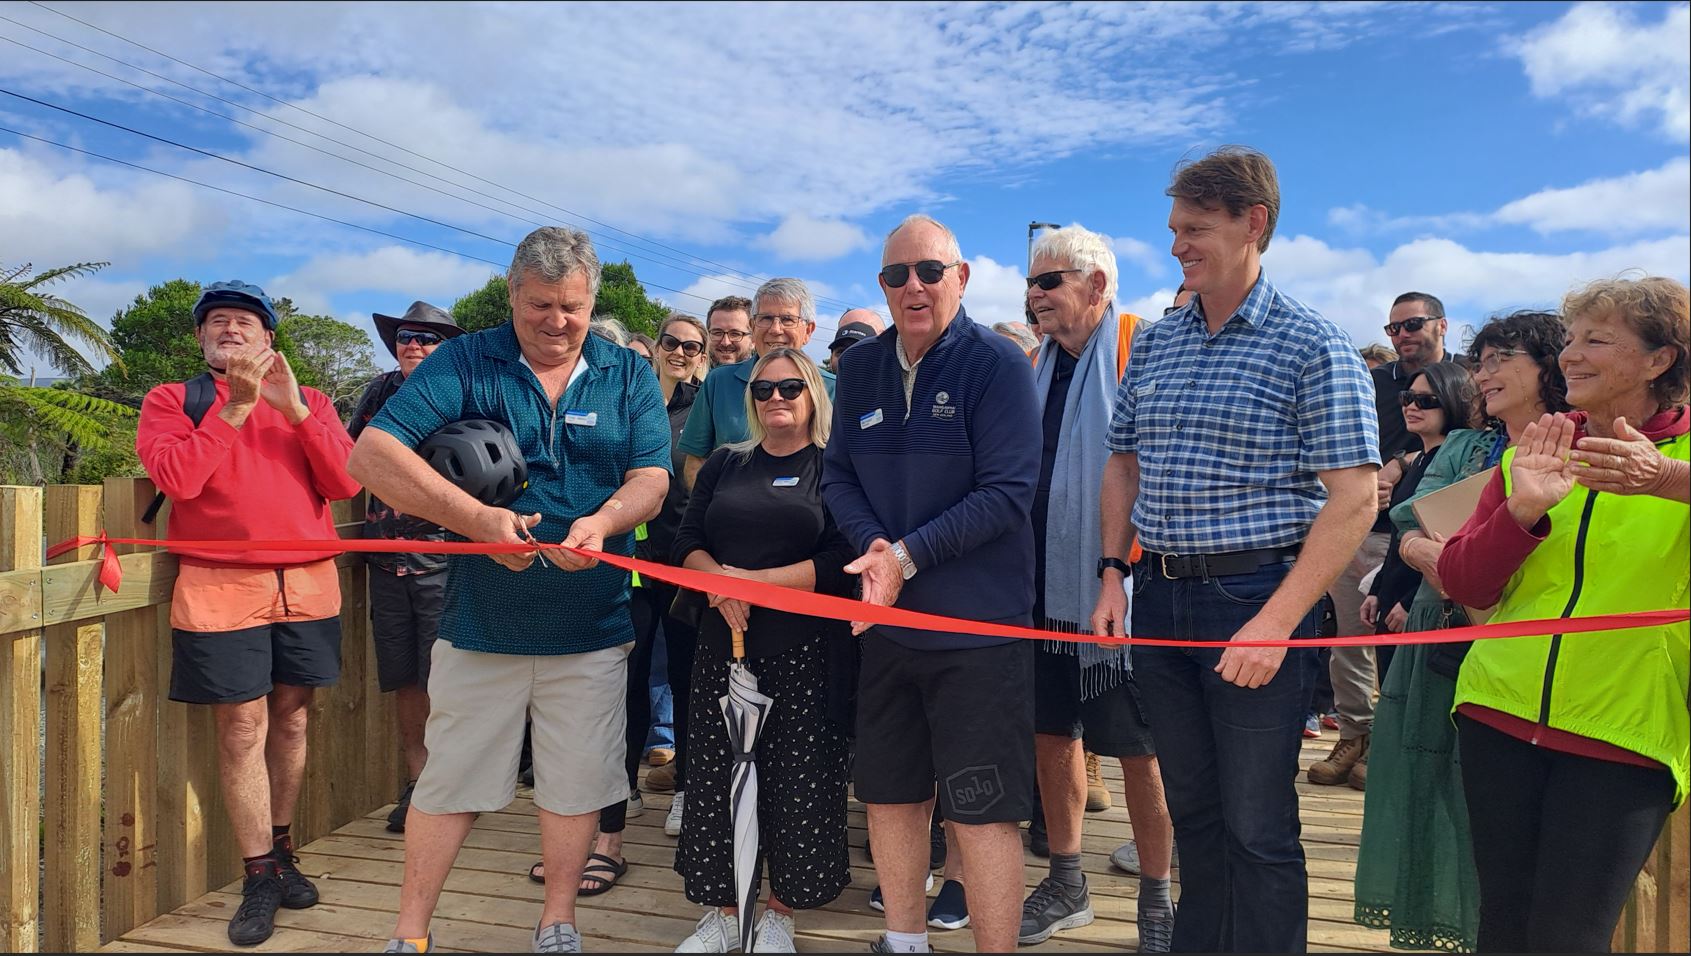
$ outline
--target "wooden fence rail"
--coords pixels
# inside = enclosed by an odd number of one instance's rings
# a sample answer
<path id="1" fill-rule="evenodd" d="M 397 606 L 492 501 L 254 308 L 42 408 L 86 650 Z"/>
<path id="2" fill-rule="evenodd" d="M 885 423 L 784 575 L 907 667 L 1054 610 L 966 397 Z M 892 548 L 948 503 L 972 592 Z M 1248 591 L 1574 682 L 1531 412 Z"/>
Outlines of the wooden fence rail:
<path id="1" fill-rule="evenodd" d="M 43 562 L 44 544 L 103 529 L 117 536 L 150 536 L 138 518 L 155 491 L 147 480 L 111 479 L 102 486 L 0 487 L 0 952 L 89 951 L 236 878 L 239 857 L 218 786 L 216 743 L 209 710 L 167 701 L 171 652 L 169 606 L 176 559 L 160 551 L 120 545 L 125 578 L 117 595 L 99 590 L 94 547 Z M 378 691 L 370 642 L 365 568 L 360 560 L 342 557 L 342 680 L 313 701 L 306 775 L 293 828 L 302 845 L 391 800 L 403 778 L 391 701 Z M 1684 808 L 1675 814 L 1637 885 L 1614 937 L 1617 951 L 1657 952 L 1686 950 L 1690 818 Z M 343 502 L 335 514 L 345 530 L 354 511 Z M 154 527 L 166 527 L 168 506 Z"/>
<path id="2" fill-rule="evenodd" d="M 115 535 L 145 537 L 167 525 L 168 506 L 152 528 L 137 520 L 155 491 L 147 480 L 113 479 L 100 486 L 0 487 L 0 952 L 88 951 L 157 916 L 170 912 L 237 877 L 239 857 L 218 786 L 216 741 L 209 710 L 167 700 L 171 651 L 169 605 L 177 561 L 163 551 L 120 545 L 125 578 L 117 595 L 98 589 L 95 547 L 43 562 L 44 544 L 103 529 Z M 317 695 L 312 707 L 306 775 L 293 828 L 302 845 L 391 800 L 403 778 L 391 702 L 378 691 L 369 638 L 365 567 L 354 557 L 339 560 L 343 602 L 342 679 L 335 688 Z M 353 509 L 340 503 L 336 522 L 351 529 Z"/>

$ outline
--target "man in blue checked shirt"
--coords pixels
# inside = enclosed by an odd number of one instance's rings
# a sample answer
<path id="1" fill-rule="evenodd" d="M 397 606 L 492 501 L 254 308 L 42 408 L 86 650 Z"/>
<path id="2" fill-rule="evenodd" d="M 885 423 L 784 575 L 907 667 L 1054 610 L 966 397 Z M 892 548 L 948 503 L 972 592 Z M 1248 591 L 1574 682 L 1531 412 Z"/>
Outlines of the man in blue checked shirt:
<path id="1" fill-rule="evenodd" d="M 1314 651 L 1231 646 L 1231 642 L 1316 636 L 1317 605 L 1364 538 L 1376 511 L 1375 476 L 1380 464 L 1372 382 L 1355 348 L 1338 326 L 1276 289 L 1260 268 L 1280 209 L 1276 173 L 1268 157 L 1247 148 L 1225 147 L 1178 170 L 1170 187 L 1172 248 L 1195 299 L 1138 334 L 1113 413 L 1101 497 L 1104 555 L 1125 559 L 1136 534 L 1145 554 L 1133 570 L 1132 634 L 1214 642 L 1214 648 L 1136 648 L 1133 667 L 1154 736 L 1181 859 L 1181 895 L 1171 944 L 1175 952 L 1302 952 L 1307 940 L 1307 880 L 1294 785 L 1303 718 L 1316 668 Z M 1120 570 L 1106 569 L 1092 623 L 1094 633 L 1122 633 L 1126 611 Z"/>

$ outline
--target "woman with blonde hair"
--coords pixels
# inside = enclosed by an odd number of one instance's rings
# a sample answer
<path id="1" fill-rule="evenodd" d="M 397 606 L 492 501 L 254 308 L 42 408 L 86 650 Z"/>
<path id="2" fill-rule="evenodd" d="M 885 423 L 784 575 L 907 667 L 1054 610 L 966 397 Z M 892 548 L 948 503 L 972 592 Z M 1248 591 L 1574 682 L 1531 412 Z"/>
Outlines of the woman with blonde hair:
<path id="1" fill-rule="evenodd" d="M 674 862 L 688 899 L 711 908 L 677 950 L 683 952 L 726 952 L 739 946 L 729 788 L 733 762 L 718 700 L 727 693 L 732 631 L 744 631 L 747 665 L 759 680 L 759 690 L 775 699 L 758 743 L 760 853 L 769 865 L 770 897 L 758 925 L 755 950 L 793 953 L 793 912 L 830 903 L 851 882 L 846 837 L 847 740 L 857 647 L 846 624 L 748 604 L 713 594 L 701 624 L 687 708 L 688 791 L 686 819 Z M 800 590 L 848 596 L 854 583 L 842 568 L 857 556 L 824 508 L 821 496 L 822 453 L 829 436 L 832 408 L 816 363 L 796 349 L 776 348 L 755 363 L 746 395 L 750 439 L 718 449 L 701 467 L 673 549 L 682 566 Z"/>

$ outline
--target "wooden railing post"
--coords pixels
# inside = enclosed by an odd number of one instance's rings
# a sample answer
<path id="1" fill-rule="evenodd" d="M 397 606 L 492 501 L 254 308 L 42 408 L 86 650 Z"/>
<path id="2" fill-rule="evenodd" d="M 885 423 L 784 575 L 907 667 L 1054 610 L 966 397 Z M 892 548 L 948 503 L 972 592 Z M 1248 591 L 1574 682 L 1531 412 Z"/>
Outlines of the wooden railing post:
<path id="1" fill-rule="evenodd" d="M 114 613 L 106 617 L 106 656 L 105 667 L 106 811 L 103 828 L 103 936 L 109 941 L 160 914 L 157 793 L 160 707 L 159 648 L 169 646 L 166 607 L 162 603 Z M 103 493 L 104 529 L 113 536 L 150 536 L 150 529 L 138 520 L 154 488 L 149 480 L 107 479 Z"/>
<path id="2" fill-rule="evenodd" d="M 45 630 L 47 721 L 43 944 L 48 951 L 89 952 L 102 943 L 100 931 L 102 685 L 104 624 L 97 620 L 50 625 Z M 52 486 L 46 489 L 46 533 L 50 543 L 97 531 L 102 490 L 96 486 Z M 57 556 L 51 563 L 60 564 L 96 556 L 92 547 Z"/>
<path id="3" fill-rule="evenodd" d="M 40 596 L 37 584 L 34 628 L 0 636 L 0 952 L 38 952 L 40 943 L 38 906 L 41 824 L 39 743 L 42 738 Z M 39 487 L 0 487 L 0 571 L 39 568 L 43 553 L 43 495 Z"/>

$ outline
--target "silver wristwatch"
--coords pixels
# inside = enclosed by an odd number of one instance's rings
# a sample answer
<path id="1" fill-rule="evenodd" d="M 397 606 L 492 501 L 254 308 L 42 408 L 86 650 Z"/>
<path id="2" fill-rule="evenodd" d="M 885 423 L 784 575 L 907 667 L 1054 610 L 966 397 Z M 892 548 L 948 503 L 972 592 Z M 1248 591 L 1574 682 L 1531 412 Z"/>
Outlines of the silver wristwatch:
<path id="1" fill-rule="evenodd" d="M 917 569 L 902 541 L 891 544 L 890 550 L 899 563 L 903 580 L 909 580 L 916 574 Z"/>

